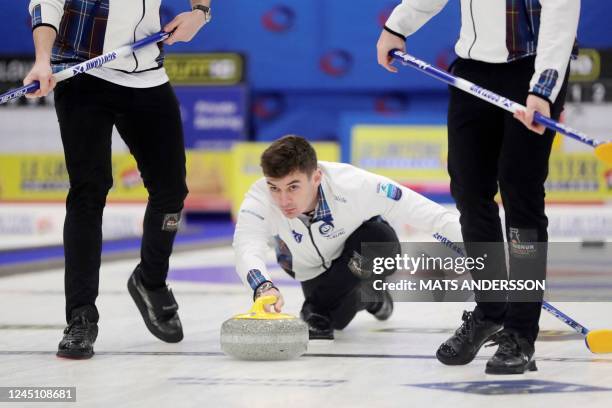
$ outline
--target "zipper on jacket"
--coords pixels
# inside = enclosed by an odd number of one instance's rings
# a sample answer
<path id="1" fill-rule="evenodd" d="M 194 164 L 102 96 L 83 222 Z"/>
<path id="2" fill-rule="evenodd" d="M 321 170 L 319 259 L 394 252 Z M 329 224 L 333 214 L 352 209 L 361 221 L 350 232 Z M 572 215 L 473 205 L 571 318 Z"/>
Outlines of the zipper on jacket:
<path id="1" fill-rule="evenodd" d="M 468 57 L 471 58 L 471 51 L 475 44 L 477 39 L 476 28 L 473 10 L 473 0 L 470 0 L 470 13 L 472 21 L 474 35 L 474 39 L 468 51 Z"/>
<path id="2" fill-rule="evenodd" d="M 324 258 L 320 252 L 317 246 L 314 241 L 313 235 L 311 229 L 311 225 L 310 225 L 306 228 L 308 228 L 309 236 L 314 247 L 322 262 L 322 267 L 325 269 L 327 269 Z"/>
<path id="3" fill-rule="evenodd" d="M 142 5 L 143 9 L 141 18 L 134 28 L 133 37 L 133 41 L 136 42 L 136 31 L 138 27 L 144 19 L 146 12 L 146 0 L 142 0 Z M 137 68 L 138 70 L 139 63 L 134 50 L 132 53 L 136 66 L 132 72 L 136 72 Z"/>

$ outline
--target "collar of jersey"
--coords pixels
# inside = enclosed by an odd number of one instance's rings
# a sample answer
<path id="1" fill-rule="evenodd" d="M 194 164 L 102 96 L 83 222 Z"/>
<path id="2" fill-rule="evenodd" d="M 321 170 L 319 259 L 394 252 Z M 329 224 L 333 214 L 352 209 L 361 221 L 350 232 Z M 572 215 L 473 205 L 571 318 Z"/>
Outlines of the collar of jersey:
<path id="1" fill-rule="evenodd" d="M 327 223 L 332 223 L 333 219 L 330 208 L 328 204 L 321 184 L 318 188 L 317 199 L 317 205 L 315 209 L 314 216 L 312 219 L 312 224 L 319 221 L 323 221 Z"/>

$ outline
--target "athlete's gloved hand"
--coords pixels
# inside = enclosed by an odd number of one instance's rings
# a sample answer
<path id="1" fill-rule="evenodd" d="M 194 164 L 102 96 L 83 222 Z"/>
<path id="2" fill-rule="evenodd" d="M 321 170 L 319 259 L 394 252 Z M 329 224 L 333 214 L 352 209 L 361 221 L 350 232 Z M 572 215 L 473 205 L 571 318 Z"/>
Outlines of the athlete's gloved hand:
<path id="1" fill-rule="evenodd" d="M 395 73 L 399 70 L 397 68 L 391 65 L 393 58 L 389 56 L 389 52 L 393 49 L 397 49 L 405 53 L 406 46 L 405 45 L 405 41 L 398 36 L 391 33 L 383 29 L 380 35 L 379 39 L 377 43 L 377 56 L 378 64 L 386 69 L 391 72 Z"/>
<path id="2" fill-rule="evenodd" d="M 550 105 L 548 101 L 535 95 L 531 94 L 527 97 L 526 105 L 527 111 L 517 111 L 513 116 L 520 121 L 530 130 L 539 134 L 543 134 L 546 129 L 543 125 L 534 123 L 534 114 L 536 111 L 543 115 L 543 116 L 550 117 Z"/>

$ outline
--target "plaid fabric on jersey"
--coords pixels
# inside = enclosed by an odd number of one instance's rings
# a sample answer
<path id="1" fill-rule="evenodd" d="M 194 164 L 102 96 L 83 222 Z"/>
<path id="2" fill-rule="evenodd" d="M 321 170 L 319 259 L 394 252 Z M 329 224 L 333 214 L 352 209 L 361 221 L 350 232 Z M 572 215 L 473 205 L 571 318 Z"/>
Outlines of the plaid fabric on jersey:
<path id="1" fill-rule="evenodd" d="M 32 27 L 35 27 L 43 24 L 42 19 L 42 14 L 41 7 L 42 6 L 38 5 L 33 8 L 32 13 Z"/>
<path id="2" fill-rule="evenodd" d="M 509 53 L 508 62 L 527 56 L 536 54 L 537 41 L 540 25 L 541 5 L 539 0 L 506 0 L 506 43 Z M 572 52 L 572 57 L 576 57 L 578 53 L 577 41 Z"/>
<path id="3" fill-rule="evenodd" d="M 538 0 L 506 0 L 506 43 L 509 54 L 508 61 L 512 61 L 527 56 L 535 54 L 537 43 L 537 34 L 539 30 L 541 6 Z"/>
<path id="4" fill-rule="evenodd" d="M 547 98 L 550 98 L 553 89 L 558 79 L 559 75 L 557 70 L 551 69 L 543 71 L 538 80 L 538 83 L 533 87 L 533 92 L 543 96 Z"/>
<path id="5" fill-rule="evenodd" d="M 248 271 L 247 277 L 247 281 L 250 286 L 253 290 L 255 290 L 263 283 L 267 281 L 267 280 L 263 275 L 260 270 L 256 269 L 253 269 Z"/>
<path id="6" fill-rule="evenodd" d="M 537 42 L 540 25 L 541 5 L 539 0 L 506 0 L 506 44 L 508 51 L 508 62 L 536 54 Z M 554 70 L 546 70 L 542 75 L 534 92 L 549 97 L 556 84 L 559 74 Z M 572 53 L 572 59 L 578 55 L 578 47 L 576 41 Z"/>
<path id="7" fill-rule="evenodd" d="M 317 204 L 314 215 L 312 219 L 312 223 L 319 221 L 323 221 L 329 223 L 333 222 L 333 216 L 332 218 L 331 210 L 327 202 L 321 185 L 319 185 L 318 192 Z"/>
<path id="8" fill-rule="evenodd" d="M 54 72 L 56 72 L 100 55 L 103 53 L 103 49 L 109 11 L 109 0 L 65 0 L 64 11 L 53 48 L 51 58 Z M 32 14 L 32 27 L 42 24 L 40 7 L 35 7 Z"/>

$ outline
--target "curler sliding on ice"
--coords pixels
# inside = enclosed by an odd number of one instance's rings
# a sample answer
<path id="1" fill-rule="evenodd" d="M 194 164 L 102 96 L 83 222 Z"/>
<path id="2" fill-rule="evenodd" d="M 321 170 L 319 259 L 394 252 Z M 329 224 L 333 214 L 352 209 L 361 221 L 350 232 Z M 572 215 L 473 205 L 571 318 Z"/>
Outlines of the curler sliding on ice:
<path id="1" fill-rule="evenodd" d="M 390 51 L 389 55 L 395 59 L 400 61 L 404 64 L 420 70 L 428 75 L 499 107 L 510 112 L 525 111 L 526 107 L 462 78 L 456 77 L 408 54 L 396 49 Z M 593 147 L 597 158 L 609 165 L 612 165 L 612 141 L 599 141 L 552 119 L 535 112 L 534 117 L 535 122 L 580 142 Z"/>

